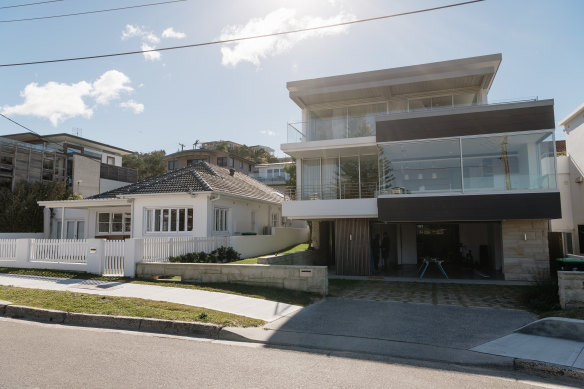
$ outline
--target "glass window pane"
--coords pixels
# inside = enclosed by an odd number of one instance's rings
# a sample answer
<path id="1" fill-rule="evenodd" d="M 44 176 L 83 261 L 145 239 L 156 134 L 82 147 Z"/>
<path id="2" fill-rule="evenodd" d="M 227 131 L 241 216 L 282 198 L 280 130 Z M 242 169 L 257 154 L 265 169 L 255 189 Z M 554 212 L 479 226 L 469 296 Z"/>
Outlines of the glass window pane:
<path id="1" fill-rule="evenodd" d="M 84 221 L 78 221 L 77 224 L 77 232 L 76 230 L 77 235 L 77 239 L 84 239 L 85 237 Z"/>
<path id="2" fill-rule="evenodd" d="M 109 223 L 110 214 L 108 213 L 99 213 L 98 219 L 100 223 L 103 222 L 107 222 Z"/>
<path id="3" fill-rule="evenodd" d="M 340 157 L 340 198 L 342 199 L 359 198 L 359 156 L 354 156 L 350 157 Z"/>
<path id="4" fill-rule="evenodd" d="M 151 232 L 152 230 L 152 226 L 153 210 L 146 210 L 146 230 L 147 232 Z"/>
<path id="5" fill-rule="evenodd" d="M 462 139 L 464 191 L 498 191 L 517 190 L 550 189 L 556 188 L 556 180 L 553 138 L 551 133 L 538 133 L 534 134 L 527 134 L 466 138 Z"/>
<path id="6" fill-rule="evenodd" d="M 465 94 L 454 95 L 453 100 L 454 106 L 469 106 L 477 103 L 477 94 L 475 93 L 469 93 Z"/>
<path id="7" fill-rule="evenodd" d="M 328 158 L 322 159 L 322 199 L 337 199 L 339 191 L 339 161 L 338 157 L 336 158 Z"/>
<path id="8" fill-rule="evenodd" d="M 154 218 L 154 231 L 159 232 L 161 231 L 161 211 L 160 209 L 156 209 L 155 211 Z"/>
<path id="9" fill-rule="evenodd" d="M 66 224 L 66 239 L 75 239 L 76 226 L 75 221 L 67 221 Z"/>
<path id="10" fill-rule="evenodd" d="M 309 160 L 302 160 L 302 200 L 317 199 L 321 199 L 321 188 L 320 184 L 321 179 L 320 174 L 320 159 L 311 159 Z"/>
<path id="11" fill-rule="evenodd" d="M 171 209 L 170 212 L 170 231 L 177 231 L 177 209 Z"/>
<path id="12" fill-rule="evenodd" d="M 188 209 L 187 222 L 187 231 L 193 231 L 193 209 L 191 208 Z"/>
<path id="13" fill-rule="evenodd" d="M 123 232 L 123 214 L 121 213 L 114 213 L 112 216 L 111 231 L 112 233 L 117 232 L 115 233 Z"/>
<path id="14" fill-rule="evenodd" d="M 125 213 L 124 216 L 124 232 L 131 232 L 131 214 L 129 213 Z"/>
<path id="15" fill-rule="evenodd" d="M 461 190 L 460 147 L 458 139 L 417 142 L 397 142 L 380 146 L 379 162 L 380 176 L 380 189 L 382 194 L 400 194 L 434 192 L 457 192 Z"/>
<path id="16" fill-rule="evenodd" d="M 432 100 L 429 96 L 428 98 L 410 99 L 408 102 L 408 107 L 409 111 L 416 111 L 430 109 L 432 105 Z"/>
<path id="17" fill-rule="evenodd" d="M 59 239 L 61 238 L 61 234 L 62 222 L 58 221 L 57 224 L 56 231 L 56 235 L 57 239 Z"/>
<path id="18" fill-rule="evenodd" d="M 309 141 L 330 139 L 338 139 L 347 137 L 347 112 L 346 108 L 338 108 L 334 109 L 330 109 L 314 111 L 310 112 L 311 121 L 309 127 L 309 134 L 308 139 Z"/>
<path id="19" fill-rule="evenodd" d="M 432 100 L 432 108 L 448 108 L 452 107 L 452 94 L 447 96 L 433 97 Z"/>
<path id="20" fill-rule="evenodd" d="M 361 198 L 374 198 L 377 190 L 378 182 L 378 155 L 361 155 L 360 158 L 360 178 L 361 194 Z"/>
<path id="21" fill-rule="evenodd" d="M 167 209 L 163 209 L 162 220 L 162 231 L 168 231 L 169 229 L 169 210 Z"/>
<path id="22" fill-rule="evenodd" d="M 186 222 L 185 215 L 185 209 L 179 209 L 178 227 L 178 231 L 185 231 L 185 220 Z"/>

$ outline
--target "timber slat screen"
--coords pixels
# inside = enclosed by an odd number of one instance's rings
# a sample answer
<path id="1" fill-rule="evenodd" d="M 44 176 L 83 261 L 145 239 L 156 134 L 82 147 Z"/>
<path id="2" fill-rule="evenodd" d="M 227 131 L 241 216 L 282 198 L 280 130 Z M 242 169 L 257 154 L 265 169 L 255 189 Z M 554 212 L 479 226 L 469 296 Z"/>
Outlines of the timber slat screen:
<path id="1" fill-rule="evenodd" d="M 338 275 L 370 275 L 370 252 L 369 223 L 369 219 L 337 219 L 335 222 L 335 250 L 336 270 Z"/>

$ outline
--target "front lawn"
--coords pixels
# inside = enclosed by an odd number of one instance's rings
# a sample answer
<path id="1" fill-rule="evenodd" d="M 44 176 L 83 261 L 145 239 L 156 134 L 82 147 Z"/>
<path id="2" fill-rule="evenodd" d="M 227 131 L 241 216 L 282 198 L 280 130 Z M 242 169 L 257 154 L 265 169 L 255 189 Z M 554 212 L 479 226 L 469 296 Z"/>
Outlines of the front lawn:
<path id="1" fill-rule="evenodd" d="M 287 248 L 280 252 L 272 253 L 278 255 L 297 252 L 299 251 L 303 251 L 308 249 L 308 243 L 303 243 Z M 230 264 L 257 264 L 257 257 L 252 257 L 254 258 L 249 258 L 243 259 L 238 261 L 230 262 Z"/>
<path id="2" fill-rule="evenodd" d="M 256 327 L 264 325 L 264 321 L 247 317 L 204 308 L 165 302 L 134 298 L 104 296 L 89 294 L 13 287 L 9 286 L 0 286 L 0 300 L 6 300 L 18 305 L 71 312 L 124 316 L 208 323 L 233 327 Z"/>

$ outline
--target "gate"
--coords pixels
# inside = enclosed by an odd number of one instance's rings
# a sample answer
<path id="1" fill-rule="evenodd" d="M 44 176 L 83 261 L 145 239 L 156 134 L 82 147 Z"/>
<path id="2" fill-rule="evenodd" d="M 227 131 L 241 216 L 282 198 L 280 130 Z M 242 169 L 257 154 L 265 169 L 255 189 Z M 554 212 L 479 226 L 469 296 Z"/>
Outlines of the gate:
<path id="1" fill-rule="evenodd" d="M 104 248 L 104 257 L 103 276 L 124 276 L 124 253 L 125 241 L 121 240 L 114 240 L 110 241 L 105 241 Z"/>

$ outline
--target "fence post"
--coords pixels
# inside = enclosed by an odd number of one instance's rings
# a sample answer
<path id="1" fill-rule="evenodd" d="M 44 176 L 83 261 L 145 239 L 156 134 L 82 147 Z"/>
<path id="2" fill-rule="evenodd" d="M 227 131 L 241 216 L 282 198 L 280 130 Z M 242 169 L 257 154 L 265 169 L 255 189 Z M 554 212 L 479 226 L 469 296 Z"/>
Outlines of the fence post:
<path id="1" fill-rule="evenodd" d="M 87 263 L 87 273 L 102 275 L 104 270 L 105 250 L 105 240 L 101 239 L 87 239 L 87 245 L 88 251 L 86 259 Z"/>
<path id="2" fill-rule="evenodd" d="M 126 239 L 124 242 L 124 276 L 134 278 L 136 273 L 136 263 L 139 259 L 137 256 L 138 252 L 137 248 L 138 240 L 136 239 Z"/>
<path id="3" fill-rule="evenodd" d="M 169 238 L 168 243 L 169 241 L 169 257 L 173 257 L 174 255 L 174 238 Z"/>
<path id="4" fill-rule="evenodd" d="M 32 239 L 16 239 L 16 263 L 18 267 L 27 268 L 31 267 L 30 264 L 31 245 Z"/>

